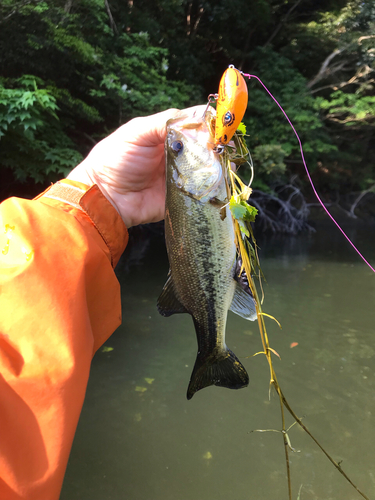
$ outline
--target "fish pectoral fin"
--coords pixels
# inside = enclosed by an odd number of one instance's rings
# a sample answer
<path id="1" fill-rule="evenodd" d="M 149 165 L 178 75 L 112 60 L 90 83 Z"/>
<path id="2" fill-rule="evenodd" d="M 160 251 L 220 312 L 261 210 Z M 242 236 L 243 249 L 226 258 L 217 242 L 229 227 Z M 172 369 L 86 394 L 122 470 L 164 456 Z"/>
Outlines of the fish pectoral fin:
<path id="1" fill-rule="evenodd" d="M 244 367 L 232 351 L 227 349 L 218 354 L 213 352 L 210 356 L 205 356 L 198 352 L 198 354 L 187 391 L 187 399 L 190 400 L 197 391 L 206 387 L 213 385 L 233 389 L 239 389 L 247 386 L 249 382 L 249 377 Z"/>
<path id="2" fill-rule="evenodd" d="M 253 321 L 257 319 L 256 304 L 255 300 L 251 291 L 245 270 L 242 267 L 242 261 L 240 257 L 238 257 L 236 263 L 234 275 L 234 279 L 236 283 L 235 291 L 230 310 L 245 319 Z"/>
<path id="3" fill-rule="evenodd" d="M 162 316 L 167 317 L 177 313 L 186 313 L 188 312 L 178 299 L 176 295 L 172 278 L 170 271 L 168 277 L 168 278 L 163 290 L 158 299 L 157 303 L 157 307 L 159 312 Z"/>
<path id="4" fill-rule="evenodd" d="M 236 286 L 234 296 L 230 308 L 231 311 L 248 320 L 253 321 L 257 319 L 256 304 L 255 300 L 252 295 L 250 289 L 246 292 L 236 280 Z"/>

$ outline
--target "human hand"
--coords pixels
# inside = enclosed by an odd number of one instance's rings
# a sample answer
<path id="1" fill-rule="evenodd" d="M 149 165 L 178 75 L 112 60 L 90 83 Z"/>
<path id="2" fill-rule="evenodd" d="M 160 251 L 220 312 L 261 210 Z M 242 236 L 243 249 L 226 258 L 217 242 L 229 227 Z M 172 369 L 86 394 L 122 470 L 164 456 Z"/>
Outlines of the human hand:
<path id="1" fill-rule="evenodd" d="M 135 118 L 122 126 L 109 136 L 96 145 L 84 161 L 80 164 L 68 175 L 68 179 L 79 181 L 89 185 L 97 184 L 101 191 L 117 210 L 128 228 L 139 224 L 158 221 L 164 219 L 165 201 L 165 165 L 164 144 L 166 136 L 166 122 L 181 112 L 176 109 L 170 109 L 147 117 Z M 189 108 L 183 112 L 194 115 L 194 111 L 203 115 L 205 105 Z"/>

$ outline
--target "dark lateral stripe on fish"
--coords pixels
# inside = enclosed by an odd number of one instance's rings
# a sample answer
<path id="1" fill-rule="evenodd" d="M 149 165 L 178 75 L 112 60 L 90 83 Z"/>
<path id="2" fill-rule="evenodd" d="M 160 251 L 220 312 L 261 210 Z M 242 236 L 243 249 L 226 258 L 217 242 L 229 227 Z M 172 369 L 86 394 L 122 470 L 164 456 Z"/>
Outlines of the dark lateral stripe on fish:
<path id="1" fill-rule="evenodd" d="M 231 389 L 238 389 L 246 387 L 249 382 L 249 378 L 245 369 L 233 352 L 228 349 L 217 355 L 213 355 L 205 357 L 198 353 L 197 359 L 193 371 L 187 392 L 187 399 L 190 400 L 197 391 L 211 385 L 214 385 Z"/>

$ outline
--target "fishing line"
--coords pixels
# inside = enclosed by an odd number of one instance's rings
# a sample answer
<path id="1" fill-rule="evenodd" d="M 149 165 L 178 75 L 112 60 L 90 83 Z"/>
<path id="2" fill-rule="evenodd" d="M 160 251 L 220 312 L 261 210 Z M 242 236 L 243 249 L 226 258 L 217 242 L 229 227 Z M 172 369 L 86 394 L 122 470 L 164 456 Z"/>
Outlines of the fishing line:
<path id="1" fill-rule="evenodd" d="M 305 160 L 301 140 L 291 121 L 282 107 L 266 86 L 261 80 L 260 78 L 255 75 L 247 74 L 241 72 L 242 75 L 249 78 L 249 79 L 254 78 L 259 82 L 280 109 L 287 120 L 295 135 L 298 141 L 300 148 L 301 157 L 309 180 L 315 195 L 322 207 L 330 218 L 341 232 L 346 239 L 357 253 L 372 271 L 375 273 L 375 270 L 365 258 L 350 239 L 344 231 L 325 206 L 323 202 L 318 194 L 311 177 Z"/>

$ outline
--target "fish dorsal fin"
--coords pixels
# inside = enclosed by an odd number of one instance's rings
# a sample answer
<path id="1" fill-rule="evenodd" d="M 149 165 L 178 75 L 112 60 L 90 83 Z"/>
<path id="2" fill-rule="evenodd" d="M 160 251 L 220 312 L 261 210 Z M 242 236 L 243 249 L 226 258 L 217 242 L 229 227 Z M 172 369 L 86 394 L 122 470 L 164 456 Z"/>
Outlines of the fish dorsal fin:
<path id="1" fill-rule="evenodd" d="M 158 299 L 157 303 L 157 307 L 159 312 L 162 316 L 167 317 L 177 313 L 186 313 L 188 312 L 185 307 L 181 304 L 176 295 L 171 273 L 169 270 L 168 278 L 162 291 Z"/>
<path id="2" fill-rule="evenodd" d="M 244 270 L 241 271 L 242 263 L 241 259 L 238 259 L 236 265 L 234 279 L 236 282 L 236 286 L 230 310 L 235 313 L 246 319 L 253 321 L 257 319 L 256 303 L 250 288 L 249 285 L 246 274 Z"/>

